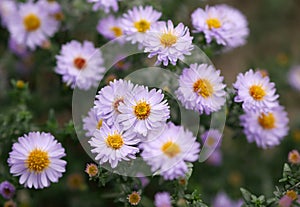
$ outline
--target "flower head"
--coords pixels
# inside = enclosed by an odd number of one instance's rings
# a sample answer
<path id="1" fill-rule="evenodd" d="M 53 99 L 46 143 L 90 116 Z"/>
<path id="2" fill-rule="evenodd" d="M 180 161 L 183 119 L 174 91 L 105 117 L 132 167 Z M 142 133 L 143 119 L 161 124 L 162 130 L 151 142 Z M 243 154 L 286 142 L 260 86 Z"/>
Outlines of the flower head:
<path id="1" fill-rule="evenodd" d="M 61 20 L 62 16 L 62 10 L 61 6 L 57 1 L 53 0 L 39 0 L 37 3 L 46 11 L 48 12 L 48 15 L 57 21 Z"/>
<path id="2" fill-rule="evenodd" d="M 222 83 L 223 79 L 220 75 L 220 71 L 216 71 L 213 67 L 206 64 L 201 64 L 199 65 L 195 63 L 190 65 L 190 68 L 185 68 L 182 73 L 179 79 L 179 87 L 176 93 L 178 98 L 186 108 L 198 111 L 201 114 L 205 112 L 207 114 L 220 110 L 224 104 L 226 100 L 225 84 Z"/>
<path id="3" fill-rule="evenodd" d="M 41 46 L 48 38 L 53 36 L 58 29 L 59 23 L 55 19 L 48 16 L 48 12 L 43 9 L 38 3 L 34 3 L 31 1 L 23 4 L 19 4 L 19 8 L 15 15 L 12 15 L 8 27 L 12 37 L 18 44 L 25 45 L 29 47 L 30 49 L 34 50 L 37 46 Z"/>
<path id="4" fill-rule="evenodd" d="M 161 193 L 156 193 L 155 196 L 155 207 L 172 207 L 171 201 L 171 197 L 169 193 L 167 192 L 159 192 Z"/>
<path id="5" fill-rule="evenodd" d="M 83 118 L 83 129 L 87 132 L 84 134 L 88 137 L 94 136 L 93 135 L 96 129 L 100 129 L 103 123 L 103 118 L 97 115 L 96 110 L 95 108 L 91 108 L 89 112 L 87 117 Z"/>
<path id="6" fill-rule="evenodd" d="M 184 161 L 193 162 L 197 160 L 199 155 L 200 148 L 200 144 L 196 140 L 196 139 L 191 132 L 186 130 L 181 126 L 175 126 L 173 123 L 169 122 L 162 133 L 157 138 L 157 139 L 142 143 L 140 146 L 143 150 L 141 155 L 143 158 L 151 167 L 152 172 L 158 172 L 167 180 L 173 180 L 185 175 L 189 169 Z"/>
<path id="7" fill-rule="evenodd" d="M 100 20 L 97 26 L 97 31 L 106 38 L 111 40 L 119 37 L 123 35 L 123 27 L 120 19 L 115 17 L 112 15 L 109 16 Z"/>
<path id="8" fill-rule="evenodd" d="M 30 132 L 29 134 L 19 138 L 17 142 L 13 144 L 12 150 L 9 155 L 8 163 L 10 167 L 10 173 L 16 176 L 20 176 L 19 183 L 25 186 L 25 187 L 39 189 L 50 186 L 50 182 L 58 182 L 58 180 L 62 175 L 65 170 L 66 161 L 60 159 L 65 156 L 65 151 L 61 144 L 57 142 L 53 136 L 49 133 L 39 132 Z"/>
<path id="9" fill-rule="evenodd" d="M 300 91 L 300 66 L 295 66 L 291 68 L 288 74 L 288 81 L 291 86 L 295 89 L 299 91 Z"/>
<path id="10" fill-rule="evenodd" d="M 300 155 L 298 151 L 297 150 L 293 150 L 289 152 L 288 157 L 288 161 L 293 164 L 300 164 Z"/>
<path id="11" fill-rule="evenodd" d="M 96 130 L 93 136 L 89 142 L 92 148 L 91 152 L 96 154 L 95 159 L 99 161 L 100 165 L 104 163 L 109 162 L 112 168 L 116 167 L 120 161 L 124 160 L 126 161 L 130 161 L 130 159 L 135 159 L 135 154 L 139 152 L 138 148 L 134 146 L 140 142 L 140 139 L 137 138 L 135 133 L 132 133 L 128 131 L 125 132 L 121 127 L 116 124 L 110 127 L 104 124 L 100 130 Z"/>
<path id="12" fill-rule="evenodd" d="M 97 175 L 98 173 L 98 169 L 97 165 L 96 165 L 92 163 L 91 164 L 87 164 L 85 171 L 89 176 L 89 177 L 93 177 Z"/>
<path id="13" fill-rule="evenodd" d="M 145 47 L 145 52 L 149 52 L 149 58 L 153 57 L 157 55 L 157 63 L 163 63 L 166 67 L 169 62 L 174 65 L 176 65 L 177 60 L 183 60 L 185 55 L 191 55 L 190 51 L 193 50 L 192 39 L 194 38 L 190 36 L 189 28 L 180 23 L 175 28 L 171 20 L 168 20 L 168 22 L 159 22 L 153 25 L 149 31 L 146 35 L 143 44 Z"/>
<path id="14" fill-rule="evenodd" d="M 140 193 L 135 191 L 133 192 L 132 193 L 128 195 L 127 199 L 130 204 L 135 206 L 138 205 L 141 199 Z"/>
<path id="15" fill-rule="evenodd" d="M 281 198 L 278 203 L 279 207 L 290 207 L 291 206 L 293 201 L 289 196 L 285 195 L 282 197 Z"/>
<path id="16" fill-rule="evenodd" d="M 63 76 L 63 82 L 72 87 L 73 88 L 78 87 L 79 89 L 86 90 L 90 89 L 92 86 L 97 87 L 102 78 L 105 68 L 102 66 L 103 62 L 101 51 L 99 49 L 95 48 L 92 42 L 86 41 L 82 44 L 79 42 L 74 40 L 62 46 L 60 54 L 56 56 L 57 61 L 57 65 L 55 69 L 55 72 Z"/>
<path id="17" fill-rule="evenodd" d="M 116 120 L 118 115 L 121 114 L 119 107 L 121 103 L 124 103 L 125 98 L 131 93 L 135 90 L 136 86 L 135 86 L 129 81 L 124 80 L 120 79 L 121 80 L 115 80 L 110 82 L 108 86 L 106 86 L 100 90 L 98 94 L 94 103 L 95 105 L 94 107 L 98 116 L 103 118 L 108 125 L 110 126 L 114 124 Z"/>
<path id="18" fill-rule="evenodd" d="M 241 12 L 236 9 L 226 5 L 218 5 L 214 6 L 206 6 L 206 9 L 199 8 L 194 11 L 191 16 L 193 25 L 196 33 L 204 33 L 207 43 L 211 43 L 214 39 L 219 45 L 223 45 L 229 48 L 237 47 L 245 44 L 247 36 L 249 35 L 248 23 L 245 17 Z"/>
<path id="19" fill-rule="evenodd" d="M 86 0 L 90 3 L 94 3 L 93 8 L 94 11 L 100 10 L 98 9 L 104 10 L 105 13 L 109 13 L 111 9 L 112 10 L 115 12 L 117 12 L 119 8 L 118 5 L 118 0 Z"/>
<path id="20" fill-rule="evenodd" d="M 263 77 L 259 71 L 255 72 L 251 69 L 244 74 L 240 73 L 237 77 L 237 81 L 233 85 L 236 90 L 237 90 L 237 94 L 235 98 L 235 102 L 243 102 L 243 108 L 246 112 L 251 111 L 268 112 L 274 107 L 278 106 L 278 102 L 277 100 L 279 96 L 274 93 L 276 93 L 275 84 L 269 81 L 269 77 Z"/>
<path id="21" fill-rule="evenodd" d="M 159 128 L 163 125 L 170 116 L 170 112 L 167 100 L 163 100 L 164 96 L 161 90 L 151 89 L 150 92 L 147 87 L 139 86 L 131 93 L 130 93 L 125 97 L 124 102 L 121 102 L 118 108 L 120 112 L 116 120 L 124 127 L 124 130 L 130 130 L 147 137 L 148 132 Z"/>
<path id="22" fill-rule="evenodd" d="M 123 15 L 122 23 L 124 27 L 124 33 L 128 36 L 127 39 L 133 43 L 133 44 L 137 42 L 142 44 L 146 37 L 146 33 L 149 31 L 153 24 L 157 22 L 157 20 L 161 17 L 161 13 L 155 10 L 154 10 L 152 6 L 148 6 L 144 7 L 140 6 L 138 7 L 133 7 L 133 9 L 128 11 L 127 13 Z"/>
<path id="23" fill-rule="evenodd" d="M 14 184 L 13 186 L 10 182 L 6 181 L 2 181 L 4 182 L 0 183 L 0 193 L 3 197 L 3 198 L 7 199 L 11 199 L 14 195 L 15 193 L 15 189 Z"/>
<path id="24" fill-rule="evenodd" d="M 279 106 L 272 109 L 272 111 L 266 113 L 262 112 L 255 112 L 251 111 L 247 112 L 243 115 L 240 116 L 241 124 L 244 128 L 244 132 L 246 135 L 248 142 L 256 142 L 257 146 L 264 148 L 272 147 L 278 145 L 283 138 L 287 135 L 288 131 L 288 121 L 287 113 L 285 112 L 283 107 Z"/>

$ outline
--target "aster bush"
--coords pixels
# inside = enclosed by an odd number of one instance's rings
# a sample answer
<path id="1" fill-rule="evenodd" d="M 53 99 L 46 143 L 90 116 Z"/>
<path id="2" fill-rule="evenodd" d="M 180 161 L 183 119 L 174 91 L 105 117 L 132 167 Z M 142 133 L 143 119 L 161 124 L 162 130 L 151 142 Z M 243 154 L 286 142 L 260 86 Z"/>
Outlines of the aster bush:
<path id="1" fill-rule="evenodd" d="M 297 26 L 299 2 L 295 1 L 266 0 L 242 4 L 238 1 L 223 1 L 135 0 L 131 1 L 111 0 L 0 0 L 0 7 L 0 90 L 1 111 L 0 116 L 0 206 L 84 206 L 207 207 L 276 207 L 300 206 L 300 142 L 299 96 L 300 82 L 299 43 Z"/>

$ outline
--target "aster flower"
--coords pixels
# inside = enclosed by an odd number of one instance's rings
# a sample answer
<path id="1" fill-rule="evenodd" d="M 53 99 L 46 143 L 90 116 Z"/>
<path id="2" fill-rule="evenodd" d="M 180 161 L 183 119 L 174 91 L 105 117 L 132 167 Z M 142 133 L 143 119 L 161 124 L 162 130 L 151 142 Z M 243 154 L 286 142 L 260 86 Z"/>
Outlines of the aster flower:
<path id="1" fill-rule="evenodd" d="M 217 148 L 208 158 L 207 161 L 207 163 L 213 166 L 220 166 L 222 163 L 222 154 L 221 150 Z"/>
<path id="2" fill-rule="evenodd" d="M 211 130 L 208 130 L 201 135 L 202 142 L 203 142 L 205 147 L 209 148 L 213 148 L 220 147 L 222 136 L 222 135 L 218 130 L 214 129 L 209 129 Z"/>
<path id="3" fill-rule="evenodd" d="M 291 68 L 288 74 L 288 81 L 291 86 L 295 89 L 299 91 L 300 91 L 300 66 L 295 66 Z"/>
<path id="4" fill-rule="evenodd" d="M 0 193 L 3 197 L 3 198 L 7 199 L 11 199 L 14 195 L 15 193 L 15 189 L 14 184 L 13 186 L 10 182 L 6 181 L 4 181 L 0 183 Z"/>
<path id="5" fill-rule="evenodd" d="M 155 196 L 155 207 L 172 207 L 171 201 L 171 197 L 169 193 L 167 192 L 159 192 L 161 193 L 156 193 Z"/>
<path id="6" fill-rule="evenodd" d="M 243 201 L 241 200 L 236 201 L 232 201 L 224 192 L 220 192 L 222 193 L 218 193 L 214 200 L 212 207 L 241 207 L 243 203 Z"/>
<path id="7" fill-rule="evenodd" d="M 99 161 L 100 165 L 104 163 L 109 162 L 112 168 L 115 168 L 121 160 L 129 161 L 136 158 L 135 154 L 139 152 L 139 149 L 133 145 L 139 144 L 140 140 L 136 136 L 136 134 L 128 131 L 125 132 L 121 127 L 116 124 L 111 127 L 109 127 L 104 123 L 100 130 L 96 130 L 93 136 L 89 142 L 92 148 L 91 152 L 96 154 L 95 160 Z"/>
<path id="8" fill-rule="evenodd" d="M 141 200 L 141 197 L 139 192 L 133 191 L 132 193 L 128 195 L 127 199 L 130 204 L 134 206 L 138 205 Z"/>
<path id="9" fill-rule="evenodd" d="M 95 108 L 91 108 L 89 112 L 87 117 L 83 118 L 83 129 L 87 132 L 84 134 L 88 137 L 94 136 L 93 135 L 96 129 L 100 129 L 103 123 L 103 119 L 99 116 L 97 115 L 96 110 Z"/>
<path id="10" fill-rule="evenodd" d="M 123 15 L 122 24 L 123 24 L 124 32 L 127 36 L 127 40 L 132 42 L 133 44 L 137 42 L 139 43 L 143 43 L 143 42 L 146 38 L 146 34 L 150 29 L 154 23 L 156 23 L 161 16 L 161 13 L 155 10 L 154 10 L 152 6 L 148 6 L 144 7 L 140 6 L 138 7 L 133 7 L 133 9 L 128 11 L 127 13 Z"/>
<path id="11" fill-rule="evenodd" d="M 1 0 L 0 3 L 0 16 L 2 21 L 1 22 L 3 26 L 8 26 L 11 18 L 10 17 L 14 15 L 17 11 L 17 5 L 15 1 L 13 0 Z"/>
<path id="12" fill-rule="evenodd" d="M 237 92 L 237 94 L 234 100 L 236 102 L 242 102 L 243 109 L 247 112 L 247 111 L 251 111 L 268 112 L 274 107 L 278 106 L 278 100 L 279 95 L 275 94 L 276 93 L 275 84 L 270 81 L 269 77 L 263 77 L 259 71 L 255 72 L 251 69 L 244 74 L 240 73 L 237 77 L 237 81 L 233 85 Z"/>
<path id="13" fill-rule="evenodd" d="M 171 20 L 168 20 L 168 22 L 159 22 L 153 25 L 150 30 L 146 35 L 145 39 L 143 43 L 145 49 L 144 51 L 150 53 L 148 57 L 151 58 L 157 55 L 157 63 L 163 63 L 166 67 L 169 63 L 176 65 L 177 60 L 183 60 L 185 55 L 191 55 L 190 51 L 193 50 L 192 39 L 194 38 L 190 36 L 189 28 L 180 23 L 175 28 Z"/>
<path id="14" fill-rule="evenodd" d="M 190 109 L 197 111 L 201 114 L 205 112 L 207 114 L 220 110 L 224 104 L 226 100 L 225 84 L 222 83 L 223 79 L 220 75 L 220 71 L 216 71 L 213 66 L 205 64 L 201 64 L 199 65 L 195 63 L 190 65 L 190 68 L 185 68 L 182 73 L 179 79 L 179 87 L 176 93 L 178 98 L 185 107 L 185 108 Z"/>
<path id="15" fill-rule="evenodd" d="M 279 207 L 290 207 L 291 206 L 293 201 L 289 196 L 285 195 L 282 197 L 281 198 L 278 203 Z"/>
<path id="16" fill-rule="evenodd" d="M 10 173 L 16 176 L 20 176 L 19 183 L 25 186 L 25 187 L 39 189 L 50 186 L 50 182 L 58 182 L 58 180 L 62 175 L 65 170 L 66 161 L 60 159 L 65 156 L 65 151 L 61 144 L 57 142 L 53 136 L 49 133 L 39 132 L 31 132 L 28 134 L 18 138 L 18 142 L 14 143 L 11 151 L 9 155 L 8 163 L 10 167 Z"/>
<path id="17" fill-rule="evenodd" d="M 117 118 L 118 123 L 124 127 L 124 130 L 130 130 L 147 137 L 148 132 L 152 130 L 156 130 L 162 126 L 170 116 L 170 112 L 167 100 L 162 100 L 164 99 L 164 95 L 161 90 L 153 89 L 149 91 L 148 87 L 139 86 L 131 93 L 130 93 L 125 97 L 124 102 L 121 102 L 118 108 L 120 112 Z"/>
<path id="18" fill-rule="evenodd" d="M 300 155 L 298 151 L 297 150 L 293 150 L 289 152 L 288 157 L 288 161 L 293 164 L 300 164 Z"/>
<path id="19" fill-rule="evenodd" d="M 97 165 L 96 165 L 92 163 L 91 164 L 87 164 L 85 171 L 89 176 L 89 177 L 93 177 L 97 175 L 98 173 L 98 169 Z"/>
<path id="20" fill-rule="evenodd" d="M 223 45 L 227 47 L 232 48 L 240 46 L 246 44 L 246 39 L 249 34 L 248 24 L 246 18 L 241 12 L 236 9 L 226 5 L 218 5 L 214 6 L 206 6 L 206 9 L 199 8 L 194 11 L 191 16 L 193 25 L 196 33 L 204 33 L 205 37 L 207 43 L 211 43 L 214 39 L 219 45 Z"/>
<path id="21" fill-rule="evenodd" d="M 59 25 L 57 21 L 52 18 L 48 17 L 48 12 L 43 9 L 40 5 L 30 1 L 23 4 L 19 4 L 19 9 L 15 14 L 10 17 L 9 25 L 8 27 L 12 37 L 18 44 L 23 44 L 27 46 L 31 49 L 34 50 L 37 46 L 41 46 L 48 38 L 53 36 L 58 29 Z"/>
<path id="22" fill-rule="evenodd" d="M 55 72 L 63 76 L 63 81 L 69 86 L 73 88 L 78 87 L 79 89 L 86 90 L 90 89 L 92 86 L 97 87 L 103 76 L 105 69 L 102 65 L 103 63 L 102 54 L 100 50 L 94 47 L 93 43 L 88 41 L 84 41 L 83 44 L 74 40 L 62 46 L 60 54 L 56 56 L 57 61 L 57 65 L 55 69 Z"/>
<path id="23" fill-rule="evenodd" d="M 287 135 L 288 131 L 288 119 L 287 114 L 282 106 L 279 106 L 274 108 L 270 111 L 266 113 L 260 112 L 254 112 L 250 111 L 240 116 L 241 124 L 243 126 L 248 142 L 256 142 L 258 147 L 267 148 L 279 145 L 281 140 Z"/>
<path id="24" fill-rule="evenodd" d="M 122 26 L 121 21 L 120 19 L 113 16 L 114 15 L 110 15 L 107 17 L 99 20 L 99 22 L 97 26 L 97 31 L 106 38 L 111 40 L 119 37 L 123 35 L 123 30 Z"/>
<path id="25" fill-rule="evenodd" d="M 109 13 L 111 9 L 112 10 L 115 12 L 117 12 L 119 8 L 118 5 L 118 0 L 86 0 L 90 3 L 94 3 L 93 8 L 94 11 L 100 10 L 98 9 L 104 10 L 105 13 Z"/>
<path id="26" fill-rule="evenodd" d="M 200 148 L 200 144 L 196 140 L 196 139 L 191 132 L 186 130 L 181 126 L 176 126 L 172 123 L 170 121 L 165 129 L 157 139 L 147 142 L 142 143 L 140 146 L 143 150 L 141 156 L 151 167 L 152 172 L 158 172 L 163 176 L 165 180 L 173 180 L 185 175 L 187 173 L 188 169 L 187 165 L 185 161 L 189 162 L 193 162 L 197 160 L 199 156 Z"/>
<path id="27" fill-rule="evenodd" d="M 98 116 L 103 118 L 108 125 L 110 126 L 114 124 L 118 115 L 121 113 L 119 109 L 120 102 L 121 103 L 123 103 L 125 98 L 129 93 L 133 93 L 133 91 L 137 89 L 136 88 L 130 81 L 123 80 L 121 79 L 119 80 L 115 80 L 110 82 L 108 86 L 106 86 L 100 90 L 98 94 L 94 103 L 95 105 L 94 107 Z"/>

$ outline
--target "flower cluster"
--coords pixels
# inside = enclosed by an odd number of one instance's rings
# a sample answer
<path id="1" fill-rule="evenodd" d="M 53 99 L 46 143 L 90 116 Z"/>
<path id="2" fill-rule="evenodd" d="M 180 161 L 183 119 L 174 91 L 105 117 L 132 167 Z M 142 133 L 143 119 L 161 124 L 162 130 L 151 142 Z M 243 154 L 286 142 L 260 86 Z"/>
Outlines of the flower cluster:
<path id="1" fill-rule="evenodd" d="M 249 142 L 255 142 L 259 147 L 266 148 L 278 145 L 283 138 L 288 134 L 288 119 L 287 114 L 282 106 L 279 105 L 278 99 L 279 95 L 276 94 L 275 84 L 271 82 L 268 76 L 264 76 L 259 70 L 255 72 L 251 69 L 244 74 L 240 74 L 237 76 L 237 80 L 233 85 L 236 90 L 236 96 L 234 100 L 239 103 L 241 102 L 245 114 L 240 116 L 241 124 Z"/>

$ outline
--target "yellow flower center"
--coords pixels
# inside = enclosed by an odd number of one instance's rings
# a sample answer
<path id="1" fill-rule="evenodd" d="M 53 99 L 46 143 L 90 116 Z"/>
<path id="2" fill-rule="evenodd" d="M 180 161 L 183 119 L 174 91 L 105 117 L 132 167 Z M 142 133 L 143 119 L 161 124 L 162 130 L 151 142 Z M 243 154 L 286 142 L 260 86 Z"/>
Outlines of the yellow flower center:
<path id="1" fill-rule="evenodd" d="M 134 27 L 139 31 L 137 32 L 145 33 L 146 31 L 150 29 L 151 23 L 148 21 L 144 19 L 141 20 L 134 23 Z"/>
<path id="2" fill-rule="evenodd" d="M 210 30 L 213 28 L 217 28 L 216 29 L 221 27 L 221 22 L 216 18 L 210 18 L 206 20 L 206 22 Z"/>
<path id="3" fill-rule="evenodd" d="M 293 190 L 288 190 L 286 193 L 287 196 L 293 200 L 296 200 L 298 197 L 297 193 Z"/>
<path id="4" fill-rule="evenodd" d="M 73 61 L 75 67 L 79 70 L 83 69 L 86 65 L 86 60 L 85 59 L 81 57 L 78 57 L 74 59 L 74 63 Z"/>
<path id="5" fill-rule="evenodd" d="M 110 29 L 114 34 L 117 38 L 118 37 L 122 36 L 123 33 L 121 28 L 119 27 L 113 26 L 115 27 L 111 27 Z"/>
<path id="6" fill-rule="evenodd" d="M 131 205 L 138 205 L 139 201 L 140 203 L 141 198 L 140 194 L 137 192 L 133 192 L 129 195 L 128 196 L 128 200 Z"/>
<path id="7" fill-rule="evenodd" d="M 107 146 L 111 148 L 116 150 L 121 148 L 122 147 L 124 143 L 123 139 L 121 135 L 117 133 L 111 135 L 110 136 L 109 134 L 106 140 L 106 142 Z"/>
<path id="8" fill-rule="evenodd" d="M 40 173 L 46 169 L 50 164 L 50 162 L 49 158 L 48 153 L 39 149 L 33 149 L 29 154 L 26 161 L 25 159 L 25 162 L 26 166 L 30 172 Z"/>
<path id="9" fill-rule="evenodd" d="M 288 158 L 289 162 L 293 163 L 294 164 L 299 164 L 300 160 L 300 156 L 298 151 L 294 150 L 289 153 Z"/>
<path id="10" fill-rule="evenodd" d="M 118 109 L 118 108 L 121 102 L 122 104 L 124 101 L 124 97 L 120 97 L 116 99 L 113 104 L 113 107 L 115 111 L 116 112 L 120 114 L 121 113 Z"/>
<path id="11" fill-rule="evenodd" d="M 213 92 L 213 87 L 209 81 L 205 79 L 200 79 L 196 81 L 193 86 L 194 92 L 196 92 L 204 98 L 208 98 L 208 97 L 212 96 Z"/>
<path id="12" fill-rule="evenodd" d="M 151 108 L 149 104 L 144 101 L 142 101 L 138 103 L 137 104 L 134 108 L 134 112 L 136 116 L 139 120 L 144 120 L 148 118 L 150 114 Z"/>
<path id="13" fill-rule="evenodd" d="M 170 33 L 165 33 L 160 37 L 160 41 L 163 46 L 164 44 L 164 47 L 170 47 L 175 44 L 176 44 L 178 38 L 176 38 L 178 37 Z"/>
<path id="14" fill-rule="evenodd" d="M 179 145 L 171 141 L 169 141 L 167 142 L 163 145 L 161 149 L 165 155 L 166 155 L 171 158 L 175 157 L 176 155 L 180 153 L 180 147 L 178 146 Z"/>
<path id="15" fill-rule="evenodd" d="M 33 14 L 28 14 L 28 15 L 24 17 L 23 22 L 24 25 L 26 30 L 29 32 L 35 31 L 36 30 L 40 27 L 41 23 L 40 19 L 37 15 Z"/>
<path id="16" fill-rule="evenodd" d="M 269 129 L 267 130 L 275 128 L 275 120 L 276 122 L 274 115 L 272 113 L 268 113 L 267 115 L 263 113 L 262 113 L 260 117 L 258 119 L 259 124 L 265 129 Z"/>
<path id="17" fill-rule="evenodd" d="M 102 126 L 103 123 L 103 119 L 100 119 L 97 124 L 96 128 L 99 130 Z"/>
<path id="18" fill-rule="evenodd" d="M 25 85 L 24 81 L 20 80 L 19 79 L 16 83 L 16 87 L 19 89 L 23 89 L 25 86 Z"/>
<path id="19" fill-rule="evenodd" d="M 62 12 L 58 12 L 53 15 L 54 19 L 58 21 L 62 21 L 64 18 L 64 14 Z"/>
<path id="20" fill-rule="evenodd" d="M 266 94 L 265 90 L 261 87 L 263 86 L 256 85 L 254 85 L 250 87 L 249 92 L 249 93 L 253 98 L 254 99 L 257 101 L 259 101 L 263 100 L 263 99 Z"/>
<path id="21" fill-rule="evenodd" d="M 215 143 L 215 139 L 212 137 L 208 137 L 206 142 L 209 147 L 210 145 L 210 147 L 214 145 Z"/>

